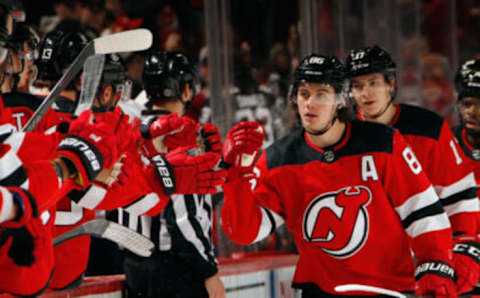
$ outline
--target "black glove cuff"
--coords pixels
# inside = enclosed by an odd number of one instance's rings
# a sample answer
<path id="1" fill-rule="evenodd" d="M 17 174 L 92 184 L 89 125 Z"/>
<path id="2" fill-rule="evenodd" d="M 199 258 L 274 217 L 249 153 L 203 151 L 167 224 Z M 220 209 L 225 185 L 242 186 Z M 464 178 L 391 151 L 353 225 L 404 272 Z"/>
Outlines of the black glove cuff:
<path id="1" fill-rule="evenodd" d="M 150 160 L 155 166 L 156 172 L 163 186 L 163 188 L 166 194 L 169 195 L 173 194 L 176 191 L 174 170 L 170 163 L 168 162 L 166 158 L 161 155 L 156 155 Z"/>
<path id="2" fill-rule="evenodd" d="M 150 139 L 152 138 L 150 130 L 150 128 L 152 124 L 158 117 L 157 116 L 147 117 L 144 121 L 141 122 L 140 129 L 141 136 L 146 139 Z"/>
<path id="3" fill-rule="evenodd" d="M 30 211 L 32 212 L 31 216 L 34 217 L 38 217 L 39 213 L 38 212 L 38 208 L 35 200 L 31 194 L 27 191 L 23 189 L 22 190 L 10 189 L 10 191 L 12 195 L 14 203 L 17 207 L 20 212 L 19 212 L 14 220 L 15 221 L 19 221 L 25 212 L 25 207 L 24 198 L 26 197 L 29 201 L 32 210 Z M 25 196 L 23 196 L 18 192 L 22 191 L 24 195 Z"/>
<path id="4" fill-rule="evenodd" d="M 222 157 L 219 162 L 218 167 L 219 168 L 227 170 L 231 167 L 231 164 L 228 163 L 224 161 L 223 157 Z"/>
<path id="5" fill-rule="evenodd" d="M 438 261 L 429 261 L 420 264 L 416 267 L 415 274 L 415 279 L 418 280 L 423 276 L 427 274 L 434 274 L 442 277 L 449 278 L 453 280 L 455 280 L 455 272 L 453 268 L 448 264 L 444 262 Z"/>
<path id="6" fill-rule="evenodd" d="M 99 150 L 90 142 L 81 137 L 74 135 L 67 135 L 60 143 L 57 150 L 60 151 L 70 151 L 74 153 L 80 160 L 90 181 L 93 181 L 103 168 L 104 161 L 102 156 Z M 70 165 L 66 162 L 69 172 L 73 170 Z M 75 171 L 77 170 L 74 165 Z"/>
<path id="7" fill-rule="evenodd" d="M 453 248 L 453 252 L 456 253 L 465 255 L 469 257 L 470 257 L 476 261 L 476 263 L 480 263 L 480 243 L 472 241 L 468 241 L 470 242 L 466 242 L 456 243 Z"/>

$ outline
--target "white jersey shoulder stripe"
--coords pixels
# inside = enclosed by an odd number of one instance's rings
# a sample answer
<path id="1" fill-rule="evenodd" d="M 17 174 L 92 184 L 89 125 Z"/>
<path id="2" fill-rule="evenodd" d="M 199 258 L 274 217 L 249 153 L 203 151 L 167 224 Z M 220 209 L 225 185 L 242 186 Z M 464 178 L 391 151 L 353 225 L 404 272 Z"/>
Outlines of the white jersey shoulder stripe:
<path id="1" fill-rule="evenodd" d="M 439 214 L 422 218 L 413 222 L 406 230 L 407 234 L 413 238 L 414 238 L 425 233 L 442 230 L 445 229 L 450 228 L 450 223 L 445 212 Z"/>
<path id="2" fill-rule="evenodd" d="M 456 182 L 449 185 L 437 185 L 435 186 L 435 190 L 440 198 L 441 199 L 446 198 L 457 193 L 459 193 L 470 188 L 472 188 L 476 187 L 475 177 L 473 172 L 472 172 L 467 175 L 461 179 Z"/>
<path id="3" fill-rule="evenodd" d="M 7 178 L 12 175 L 15 171 L 21 167 L 22 167 L 22 163 L 16 154 L 14 150 L 9 150 L 4 156 L 0 158 L 0 180 L 3 180 Z"/>
<path id="4" fill-rule="evenodd" d="M 403 204 L 395 208 L 396 212 L 400 216 L 401 220 L 405 220 L 411 213 L 415 211 L 438 202 L 438 197 L 434 190 L 432 186 L 430 186 L 424 191 L 416 194 L 407 199 Z"/>
<path id="5" fill-rule="evenodd" d="M 270 210 L 263 207 L 260 207 L 262 214 L 262 218 L 261 222 L 257 236 L 253 242 L 256 242 L 264 239 L 270 235 L 273 231 L 273 230 L 277 228 L 284 223 L 284 219 L 281 216 L 274 212 Z"/>
<path id="6" fill-rule="evenodd" d="M 443 206 L 444 209 L 446 213 L 450 216 L 460 213 L 475 213 L 479 211 L 479 201 L 477 197 L 474 197 L 476 198 L 465 200 L 461 200 L 453 204 L 451 204 Z"/>
<path id="7" fill-rule="evenodd" d="M 25 133 L 17 132 L 16 132 L 12 134 L 2 143 L 9 144 L 16 153 L 21 146 L 23 142 L 25 137 Z"/>

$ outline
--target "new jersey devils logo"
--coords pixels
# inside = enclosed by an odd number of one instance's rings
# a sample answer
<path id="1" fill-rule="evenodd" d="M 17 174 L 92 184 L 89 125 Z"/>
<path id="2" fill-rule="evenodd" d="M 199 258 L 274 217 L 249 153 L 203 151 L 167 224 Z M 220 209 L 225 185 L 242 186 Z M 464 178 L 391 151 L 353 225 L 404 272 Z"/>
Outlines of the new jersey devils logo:
<path id="1" fill-rule="evenodd" d="M 366 186 L 345 187 L 338 191 L 320 195 L 313 200 L 306 209 L 303 221 L 303 230 L 304 238 L 332 256 L 339 258 L 349 257 L 356 253 L 363 245 L 368 235 L 368 230 L 369 220 L 366 208 L 371 199 L 371 192 Z"/>

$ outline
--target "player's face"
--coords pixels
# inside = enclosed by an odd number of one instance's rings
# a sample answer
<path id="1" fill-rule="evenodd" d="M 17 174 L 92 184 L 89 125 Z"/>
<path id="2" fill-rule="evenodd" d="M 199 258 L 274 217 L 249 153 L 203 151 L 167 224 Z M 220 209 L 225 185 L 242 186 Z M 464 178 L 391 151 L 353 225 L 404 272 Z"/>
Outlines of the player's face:
<path id="1" fill-rule="evenodd" d="M 355 100 L 363 115 L 369 118 L 375 118 L 383 113 L 390 100 L 392 86 L 386 82 L 383 74 L 379 73 L 374 73 L 351 78 L 351 90 L 355 99 Z"/>
<path id="2" fill-rule="evenodd" d="M 334 88 L 332 86 L 320 83 L 303 83 L 299 85 L 296 99 L 303 126 L 308 131 L 319 131 L 323 130 L 329 126 L 332 120 L 335 115 L 335 111 L 337 106 L 336 95 Z"/>
<path id="3" fill-rule="evenodd" d="M 480 97 L 464 97 L 458 104 L 461 120 L 467 131 L 472 132 L 477 134 L 480 133 Z"/>

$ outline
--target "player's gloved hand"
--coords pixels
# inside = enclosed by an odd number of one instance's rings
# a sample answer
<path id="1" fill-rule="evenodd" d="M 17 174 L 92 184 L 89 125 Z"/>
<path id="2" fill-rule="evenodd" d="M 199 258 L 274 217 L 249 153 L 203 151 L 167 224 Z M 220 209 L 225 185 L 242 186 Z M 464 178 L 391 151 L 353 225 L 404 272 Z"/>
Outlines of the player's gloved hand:
<path id="1" fill-rule="evenodd" d="M 7 244 L 11 238 L 11 244 L 8 250 L 8 255 L 13 261 L 16 265 L 21 266 L 28 266 L 32 265 L 35 260 L 33 253 L 34 249 L 34 238 L 31 234 L 29 229 L 25 226 L 17 228 L 4 228 L 0 229 L 0 247 L 1 247 Z"/>
<path id="2" fill-rule="evenodd" d="M 193 156 L 188 155 L 187 151 L 193 149 L 190 147 L 180 147 L 165 155 L 160 155 L 154 156 L 151 160 L 152 166 L 163 189 L 166 194 L 170 195 L 174 193 L 183 194 L 204 194 L 217 192 L 216 187 L 222 184 L 226 177 L 226 171 L 222 169 L 214 169 L 218 163 L 220 158 L 219 154 L 208 152 L 204 154 Z"/>
<path id="3" fill-rule="evenodd" d="M 455 273 L 454 269 L 447 263 L 436 261 L 428 261 L 419 264 L 415 271 L 415 277 L 416 281 L 415 290 L 415 296 L 441 297 L 457 297 L 456 291 L 456 287 L 454 279 Z"/>
<path id="4" fill-rule="evenodd" d="M 206 152 L 212 152 L 221 153 L 222 151 L 222 146 L 223 148 L 221 136 L 217 127 L 212 123 L 206 123 L 201 127 L 200 132 L 200 134 L 203 140 L 203 144 L 205 145 L 205 148 L 204 148 Z"/>
<path id="5" fill-rule="evenodd" d="M 67 165 L 69 169 L 69 174 L 73 177 L 75 182 L 79 187 L 84 188 L 90 184 L 104 167 L 109 168 L 118 160 L 118 147 L 117 133 L 121 138 L 122 132 L 120 128 L 126 128 L 122 124 L 122 114 L 120 108 L 113 111 L 107 112 L 103 121 L 96 123 L 93 122 L 93 116 L 91 111 L 85 111 L 76 119 L 70 123 L 68 134 L 60 143 L 57 149 L 57 154 Z"/>
<path id="6" fill-rule="evenodd" d="M 265 137 L 265 132 L 263 127 L 257 122 L 241 122 L 234 126 L 228 133 L 225 140 L 223 148 L 223 161 L 228 169 L 228 180 L 231 180 L 239 178 L 247 178 L 251 176 L 252 169 L 262 146 L 263 141 Z"/>
<path id="7" fill-rule="evenodd" d="M 0 249 L 6 245 L 10 245 L 7 255 L 11 258 L 16 265 L 23 266 L 30 266 L 35 260 L 33 253 L 35 245 L 35 238 L 36 238 L 41 224 L 41 220 L 38 216 L 38 212 L 36 204 L 31 195 L 27 192 L 19 188 L 9 188 L 7 189 L 2 187 L 1 192 L 4 199 L 4 204 L 9 197 L 12 203 L 17 206 L 17 216 L 11 220 L 0 224 Z"/>
<path id="8" fill-rule="evenodd" d="M 10 187 L 6 188 L 0 186 L 0 226 L 8 228 L 19 228 L 26 224 L 32 217 L 38 217 L 38 210 L 36 202 L 31 194 L 27 191 L 17 187 Z M 15 213 L 11 211 L 16 210 Z M 10 217 L 11 214 L 15 216 Z"/>
<path id="9" fill-rule="evenodd" d="M 453 249 L 453 260 L 457 278 L 456 282 L 457 288 L 457 294 L 460 294 L 471 291 L 479 282 L 480 260 L 480 243 L 478 238 L 473 236 L 460 236 L 455 239 L 455 243 Z"/>
<path id="10" fill-rule="evenodd" d="M 157 118 L 153 118 L 149 121 L 141 124 L 140 129 L 141 135 L 143 139 L 141 146 L 142 151 L 145 156 L 150 157 L 160 154 L 164 154 L 179 147 L 188 146 L 194 146 L 197 144 L 198 128 L 198 124 L 190 118 L 183 116 L 179 116 L 175 113 L 164 115 Z"/>

